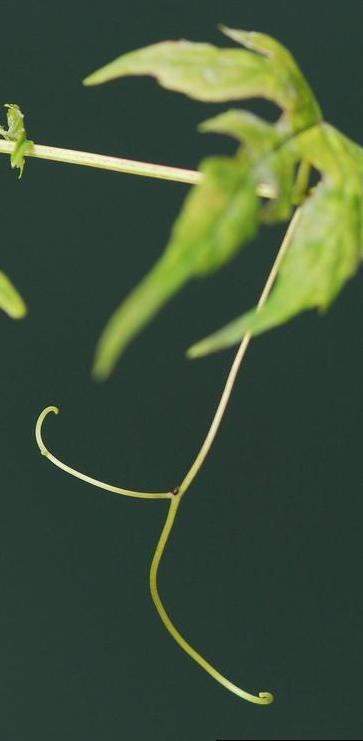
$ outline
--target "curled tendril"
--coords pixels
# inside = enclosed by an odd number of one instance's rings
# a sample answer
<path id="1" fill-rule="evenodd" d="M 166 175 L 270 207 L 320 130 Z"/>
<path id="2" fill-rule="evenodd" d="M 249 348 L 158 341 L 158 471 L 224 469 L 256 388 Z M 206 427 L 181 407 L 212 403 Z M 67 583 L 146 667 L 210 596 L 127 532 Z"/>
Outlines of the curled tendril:
<path id="1" fill-rule="evenodd" d="M 45 419 L 50 413 L 59 414 L 59 408 L 55 406 L 48 406 L 43 410 L 39 416 L 36 424 L 35 433 L 36 440 L 41 453 L 44 456 L 55 465 L 69 474 L 84 481 L 104 490 L 114 493 L 130 497 L 146 499 L 170 499 L 173 494 L 170 492 L 155 493 L 141 492 L 130 490 L 103 482 L 87 475 L 69 466 L 61 461 L 50 452 L 45 445 L 42 436 L 42 427 Z"/>
<path id="2" fill-rule="evenodd" d="M 273 695 L 268 692 L 260 692 L 257 696 L 243 690 L 225 677 L 204 658 L 187 642 L 174 625 L 165 608 L 159 594 L 158 585 L 158 572 L 161 560 L 173 526 L 182 497 L 185 492 L 185 486 L 179 487 L 172 491 L 161 493 L 136 492 L 105 483 L 80 472 L 64 463 L 54 456 L 45 445 L 42 436 L 42 427 L 45 419 L 50 413 L 59 414 L 59 409 L 55 406 L 48 406 L 41 413 L 38 418 L 35 429 L 35 436 L 40 452 L 54 464 L 66 472 L 84 481 L 104 490 L 131 497 L 147 499 L 170 499 L 170 504 L 166 520 L 153 557 L 150 570 L 150 589 L 153 602 L 161 620 L 169 633 L 183 650 L 210 675 L 227 689 L 241 698 L 253 703 L 261 705 L 270 705 L 274 699 Z"/>

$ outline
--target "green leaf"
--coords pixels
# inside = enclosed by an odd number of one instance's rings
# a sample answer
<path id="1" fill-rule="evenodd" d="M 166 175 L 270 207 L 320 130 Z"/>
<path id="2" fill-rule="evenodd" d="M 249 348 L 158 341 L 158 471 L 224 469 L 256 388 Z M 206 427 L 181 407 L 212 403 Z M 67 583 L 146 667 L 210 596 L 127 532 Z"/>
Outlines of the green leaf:
<path id="1" fill-rule="evenodd" d="M 22 298 L 8 277 L 4 273 L 0 271 L 0 309 L 1 309 L 12 318 L 17 319 L 23 318 L 27 312 L 26 306 Z"/>
<path id="2" fill-rule="evenodd" d="M 265 35 L 233 30 L 222 27 L 222 31 L 236 42 L 250 48 L 244 50 L 232 49 L 220 49 L 208 44 L 183 41 L 169 41 L 160 43 L 123 55 L 90 75 L 84 81 L 85 85 L 94 85 L 127 75 L 153 75 L 164 88 L 179 92 L 202 101 L 217 102 L 255 97 L 262 97 L 270 99 L 286 112 L 286 125 L 291 125 L 294 130 L 303 128 L 321 119 L 320 110 L 310 88 L 289 52 L 275 40 Z"/>
<path id="3" fill-rule="evenodd" d="M 201 167 L 203 182 L 190 193 L 180 216 L 175 225 L 165 253 L 148 275 L 114 313 L 107 325 L 97 346 L 94 370 L 95 376 L 102 379 L 108 376 L 117 360 L 128 344 L 141 329 L 184 284 L 192 278 L 208 274 L 219 268 L 235 254 L 255 233 L 260 221 L 280 220 L 288 217 L 291 211 L 291 196 L 293 185 L 296 153 L 285 146 L 287 135 L 276 126 L 266 123 L 251 113 L 231 110 L 201 124 L 201 131 L 227 133 L 233 135 L 244 144 L 235 158 L 210 158 Z M 258 187 L 262 182 L 270 184 L 275 193 L 275 200 L 263 208 L 257 195 Z"/>
<path id="4" fill-rule="evenodd" d="M 257 334 L 282 323 L 304 310 L 314 308 L 325 311 L 357 268 L 363 253 L 363 150 L 322 120 L 320 109 L 308 84 L 291 54 L 278 42 L 267 35 L 222 27 L 222 32 L 245 49 L 218 49 L 207 44 L 181 42 L 164 42 L 124 55 L 86 79 L 86 84 L 94 84 L 127 75 L 154 75 L 163 86 L 201 100 L 215 102 L 259 96 L 270 99 L 283 110 L 280 117 L 273 125 L 246 111 L 228 110 L 201 124 L 200 130 L 206 133 L 224 133 L 236 139 L 239 146 L 235 158 L 212 158 L 202 166 L 203 182 L 188 197 L 174 228 L 166 251 L 149 274 L 113 315 L 97 347 L 95 372 L 98 377 L 107 377 L 119 355 L 133 338 L 164 304 L 189 279 L 216 270 L 253 236 L 261 222 L 281 221 L 290 217 L 294 205 L 302 203 L 301 216 L 288 252 L 281 264 L 275 287 L 265 306 L 260 311 L 252 310 L 191 349 L 190 354 L 196 356 L 239 342 L 246 332 Z M 308 194 L 311 169 L 320 173 L 321 180 L 312 193 Z M 269 202 L 260 202 L 259 193 L 268 194 Z"/>
<path id="5" fill-rule="evenodd" d="M 291 212 L 293 186 L 295 174 L 295 165 L 300 155 L 289 145 L 289 138 L 284 126 L 279 122 L 275 125 L 266 122 L 254 114 L 247 111 L 232 109 L 202 123 L 198 128 L 205 133 L 220 133 L 232 136 L 245 145 L 241 153 L 246 158 L 257 189 L 263 184 L 268 186 L 274 194 L 274 198 L 263 211 L 261 218 L 265 222 L 279 221 L 288 218 Z"/>
<path id="6" fill-rule="evenodd" d="M 11 154 L 11 167 L 19 169 L 19 178 L 21 178 L 25 163 L 25 155 L 30 153 L 33 146 L 33 142 L 27 139 L 27 135 L 24 125 L 24 117 L 18 105 L 16 104 L 6 104 L 7 112 L 7 120 L 8 128 L 0 127 L 0 135 L 4 137 L 7 141 L 14 142 L 15 146 L 13 151 Z"/>
<path id="7" fill-rule="evenodd" d="M 284 110 L 277 124 L 268 123 L 250 113 L 238 110 L 230 110 L 202 124 L 201 131 L 226 133 L 237 139 L 240 145 L 235 158 L 211 158 L 202 165 L 203 182 L 191 192 L 175 225 L 166 251 L 148 275 L 113 314 L 97 345 L 94 372 L 98 378 L 106 378 L 127 345 L 142 328 L 189 279 L 212 272 L 232 257 L 255 233 L 261 221 L 276 221 L 288 218 L 292 207 L 296 164 L 301 157 L 300 150 L 290 146 L 292 135 L 307 129 L 320 120 L 320 112 L 313 95 L 291 55 L 282 45 L 267 36 L 223 29 L 232 39 L 245 45 L 247 49 L 218 49 L 209 45 L 184 42 L 164 42 L 125 55 L 87 78 L 85 84 L 94 84 L 127 75 L 151 74 L 155 76 L 163 86 L 205 101 L 217 101 L 258 96 L 269 98 Z M 263 205 L 257 195 L 262 186 L 275 194 L 274 201 Z"/>
<path id="8" fill-rule="evenodd" d="M 94 372 L 97 378 L 104 378 L 108 376 L 120 354 L 135 335 L 150 320 L 169 298 L 179 290 L 190 278 L 205 275 L 214 271 L 230 259 L 241 245 L 252 237 L 257 228 L 259 207 L 255 184 L 238 160 L 230 158 L 211 158 L 202 165 L 203 182 L 194 188 L 187 197 L 183 211 L 175 223 L 166 251 L 148 275 L 114 313 L 101 336 L 96 353 Z"/>
<path id="9" fill-rule="evenodd" d="M 237 109 L 231 109 L 201 123 L 198 128 L 202 133 L 215 133 L 226 134 L 247 145 L 251 156 L 259 158 L 265 153 L 278 146 L 283 142 L 284 138 L 276 126 L 265 121 L 254 114 L 248 111 Z"/>
<path id="10" fill-rule="evenodd" d="M 321 113 L 320 108 L 310 87 L 290 52 L 277 40 L 265 34 L 228 28 L 222 25 L 220 28 L 222 32 L 234 41 L 260 54 L 264 55 L 271 60 L 271 68 L 280 79 L 284 89 L 284 96 L 285 104 L 281 107 L 286 109 L 285 125 L 293 131 L 298 131 L 306 128 L 321 120 Z"/>
<path id="11" fill-rule="evenodd" d="M 218 102 L 261 96 L 267 97 L 274 101 L 278 100 L 283 105 L 285 101 L 283 92 L 279 90 L 279 83 L 271 73 L 271 68 L 267 59 L 245 50 L 229 49 L 219 49 L 207 44 L 182 41 L 170 41 L 160 43 L 122 56 L 89 76 L 83 82 L 87 85 L 94 85 L 127 75 L 151 75 L 157 78 L 161 86 L 171 90 L 183 93 L 198 100 Z"/>
<path id="12" fill-rule="evenodd" d="M 358 194 L 348 181 L 343 192 L 331 184 L 321 183 L 307 200 L 301 210 L 301 214 L 288 251 L 282 263 L 276 285 L 264 308 L 254 309 L 194 346 L 188 352 L 189 357 L 198 357 L 238 343 L 246 333 L 259 334 L 286 321 L 301 311 L 315 307 L 324 310 L 331 304 L 345 283 L 355 272 L 359 263 L 362 241 L 360 212 L 362 194 Z"/>
<path id="13" fill-rule="evenodd" d="M 227 262 L 256 232 L 259 221 L 286 218 L 291 210 L 291 193 L 293 184 L 295 153 L 287 150 L 282 154 L 278 148 L 283 146 L 283 137 L 272 125 L 267 124 L 251 114 L 237 111 L 231 111 L 201 125 L 204 131 L 234 131 L 237 136 L 244 139 L 245 145 L 236 158 L 211 158 L 202 165 L 203 182 L 190 193 L 180 216 L 175 225 L 166 252 L 149 274 L 113 314 L 98 344 L 94 371 L 97 378 L 105 378 L 111 371 L 115 363 L 128 344 L 141 329 L 186 282 L 192 278 L 209 274 Z M 273 203 L 262 209 L 257 193 L 258 186 L 262 178 L 272 186 L 276 195 Z M 260 147 L 255 145 L 260 140 Z"/>

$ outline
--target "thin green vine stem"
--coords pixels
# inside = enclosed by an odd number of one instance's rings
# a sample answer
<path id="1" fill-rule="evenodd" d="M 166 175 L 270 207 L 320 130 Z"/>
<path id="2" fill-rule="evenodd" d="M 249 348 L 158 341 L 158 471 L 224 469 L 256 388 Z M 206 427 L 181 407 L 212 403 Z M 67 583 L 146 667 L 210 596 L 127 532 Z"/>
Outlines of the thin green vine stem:
<path id="1" fill-rule="evenodd" d="M 167 630 L 181 648 L 218 682 L 228 690 L 245 700 L 260 705 L 268 705 L 273 702 L 274 696 L 269 692 L 260 692 L 257 696 L 240 688 L 220 673 L 187 642 L 174 625 L 165 608 L 159 594 L 158 585 L 158 574 L 161 560 L 171 533 L 182 497 L 188 489 L 201 468 L 212 446 L 226 410 L 240 367 L 252 338 L 251 334 L 247 334 L 241 342 L 227 378 L 218 406 L 204 441 L 195 459 L 179 487 L 172 491 L 159 493 L 137 492 L 108 484 L 82 473 L 62 462 L 51 453 L 45 445 L 42 436 L 42 424 L 50 412 L 58 414 L 58 408 L 54 406 L 46 407 L 40 414 L 36 424 L 35 435 L 41 453 L 62 470 L 86 482 L 111 492 L 133 497 L 147 499 L 170 499 L 170 504 L 165 523 L 155 550 L 150 569 L 150 590 L 153 601 L 160 618 Z M 270 272 L 258 303 L 259 310 L 263 306 L 270 293 L 283 258 L 290 245 L 292 236 L 300 217 L 301 208 L 297 208 L 291 221 Z"/>
<path id="2" fill-rule="evenodd" d="M 33 144 L 25 156 L 41 159 L 111 171 L 120 173 L 131 174 L 160 179 L 184 183 L 193 185 L 199 183 L 202 175 L 197 171 L 137 161 L 105 155 L 76 150 L 68 149 L 36 144 Z M 11 154 L 15 146 L 12 142 L 0 140 L 0 154 Z"/>
<path id="3" fill-rule="evenodd" d="M 224 676 L 216 669 L 187 642 L 177 629 L 170 618 L 161 600 L 158 589 L 158 571 L 160 562 L 171 532 L 181 500 L 181 494 L 176 494 L 170 502 L 168 513 L 160 538 L 155 551 L 150 570 L 150 587 L 152 598 L 158 613 L 165 627 L 174 639 L 187 654 L 218 682 L 227 689 L 241 698 L 253 703 L 261 705 L 267 705 L 272 703 L 274 698 L 272 694 L 268 692 L 260 692 L 258 696 L 245 691 L 233 683 Z"/>
<path id="4" fill-rule="evenodd" d="M 252 338 L 252 334 L 248 333 L 244 337 L 239 347 L 230 370 L 218 405 L 210 427 L 197 456 L 184 478 L 180 486 L 180 493 L 184 494 L 190 486 L 203 464 L 210 450 L 220 426 L 227 406 L 242 362 Z M 291 220 L 262 292 L 257 306 L 260 310 L 265 303 L 270 293 L 280 267 L 282 261 L 289 247 L 294 232 L 301 214 L 301 210 L 299 207 L 295 212 Z"/>
<path id="5" fill-rule="evenodd" d="M 201 468 L 211 448 L 223 418 L 242 362 L 252 338 L 251 334 L 247 334 L 241 342 L 226 381 L 220 401 L 207 434 L 197 456 L 171 501 L 167 517 L 158 543 L 155 551 L 150 570 L 150 590 L 153 601 L 160 618 L 168 631 L 181 648 L 217 681 L 230 691 L 242 698 L 250 702 L 261 705 L 270 705 L 275 697 L 269 692 L 261 692 L 256 696 L 240 688 L 225 677 L 205 659 L 186 641 L 176 628 L 168 614 L 159 595 L 158 586 L 158 569 L 173 527 L 179 506 L 182 498 Z M 301 214 L 300 208 L 295 211 L 266 282 L 258 303 L 259 310 L 264 305 L 270 293 L 278 272 L 282 260 L 288 249 Z"/>
<path id="6" fill-rule="evenodd" d="M 83 166 L 115 172 L 171 181 L 194 185 L 201 182 L 202 174 L 198 171 L 156 164 L 76 150 L 33 144 L 25 156 L 68 164 Z M 275 192 L 268 184 L 260 183 L 257 188 L 257 192 L 261 197 L 272 198 L 276 196 Z M 0 154 L 11 155 L 16 145 L 8 141 L 0 140 Z"/>

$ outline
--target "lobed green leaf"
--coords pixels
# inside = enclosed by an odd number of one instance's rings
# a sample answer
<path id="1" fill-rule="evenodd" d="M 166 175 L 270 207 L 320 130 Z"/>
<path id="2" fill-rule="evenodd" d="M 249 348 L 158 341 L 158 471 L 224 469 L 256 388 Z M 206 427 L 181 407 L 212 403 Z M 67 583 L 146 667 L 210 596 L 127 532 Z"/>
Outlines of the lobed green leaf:
<path id="1" fill-rule="evenodd" d="M 340 192 L 330 189 L 324 185 L 319 185 L 313 197 L 309 199 L 303 207 L 300 220 L 288 252 L 282 264 L 275 288 L 265 306 L 260 310 L 254 309 L 203 341 L 193 346 L 188 353 L 190 357 L 197 357 L 238 343 L 246 333 L 258 334 L 281 324 L 305 309 L 318 308 L 325 310 L 337 295 L 345 282 L 356 270 L 360 257 L 360 231 L 354 194 L 347 194 L 343 203 Z"/>
<path id="2" fill-rule="evenodd" d="M 278 42 L 267 35 L 222 27 L 222 32 L 245 49 L 218 49 L 209 45 L 181 41 L 161 43 L 124 55 L 96 72 L 85 80 L 85 84 L 95 84 L 127 75 L 151 74 L 165 87 L 201 100 L 217 102 L 260 96 L 271 100 L 283 110 L 281 116 L 273 125 L 248 112 L 236 109 L 228 110 L 201 124 L 200 131 L 227 134 L 239 141 L 235 158 L 211 158 L 202 165 L 203 182 L 191 192 L 175 225 L 166 251 L 151 271 L 114 314 L 101 338 L 96 353 L 95 372 L 98 377 L 106 377 L 127 345 L 140 330 L 188 279 L 215 271 L 254 235 L 260 223 L 289 219 L 294 204 L 303 202 L 300 219 L 287 254 L 281 264 L 276 284 L 265 306 L 258 312 L 255 308 L 190 349 L 190 356 L 201 355 L 238 342 L 246 332 L 257 334 L 280 324 L 302 311 L 313 308 L 326 309 L 358 267 L 363 251 L 363 151 L 322 120 L 320 109 L 310 88 L 291 54 Z M 321 182 L 306 199 L 311 167 L 321 173 Z M 256 194 L 269 192 L 275 197 L 266 205 Z"/>
<path id="3" fill-rule="evenodd" d="M 281 265 L 275 287 L 262 310 L 253 309 L 217 332 L 191 347 L 187 354 L 191 357 L 198 357 L 238 343 L 247 332 L 256 335 L 285 322 L 297 314 L 307 309 L 317 308 L 323 311 L 331 304 L 347 281 L 356 271 L 362 258 L 363 230 L 362 214 L 363 202 L 363 151 L 343 136 L 331 126 L 324 124 L 305 132 L 289 145 L 310 159 L 311 165 L 322 171 L 323 179 L 307 199 L 301 210 L 301 215 L 289 249 Z"/>

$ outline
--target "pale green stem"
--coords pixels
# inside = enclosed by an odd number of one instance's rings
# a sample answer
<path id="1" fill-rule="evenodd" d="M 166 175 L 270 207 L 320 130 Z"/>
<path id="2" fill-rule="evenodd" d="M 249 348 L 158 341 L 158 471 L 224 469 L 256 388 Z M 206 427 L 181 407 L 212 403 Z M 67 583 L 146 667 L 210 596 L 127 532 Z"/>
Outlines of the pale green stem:
<path id="1" fill-rule="evenodd" d="M 100 481 L 94 478 L 80 472 L 64 463 L 54 456 L 47 448 L 44 443 L 42 436 L 42 427 L 44 420 L 49 413 L 59 414 L 59 409 L 54 406 L 48 406 L 40 414 L 37 421 L 35 431 L 36 440 L 41 453 L 45 457 L 62 470 L 71 475 L 97 487 L 110 492 L 130 497 L 145 499 L 169 499 L 173 496 L 171 492 L 154 493 L 142 492 L 138 492 L 126 489 Z"/>
<path id="2" fill-rule="evenodd" d="M 202 175 L 196 171 L 137 161 L 110 156 L 81 151 L 48 146 L 43 145 L 33 144 L 26 156 L 69 164 L 78 165 L 127 174 L 131 174 L 184 183 L 193 185 L 199 183 Z M 0 153 L 5 154 L 11 154 L 15 146 L 13 143 L 0 140 Z"/>
<path id="3" fill-rule="evenodd" d="M 200 183 L 203 175 L 198 171 L 155 164 L 81 151 L 34 144 L 25 156 L 83 166 L 127 174 L 130 174 L 194 185 Z M 262 183 L 258 185 L 257 192 L 261 197 L 274 198 L 277 193 L 267 184 Z M 12 142 L 0 140 L 0 154 L 11 154 L 16 146 Z"/>
<path id="4" fill-rule="evenodd" d="M 58 413 L 58 407 L 48 407 L 40 414 L 36 426 L 36 440 L 42 454 L 57 466 L 72 475 L 105 490 L 128 496 L 149 499 L 171 499 L 168 514 L 152 562 L 150 572 L 150 587 L 152 598 L 158 613 L 167 630 L 186 653 L 192 658 L 217 681 L 230 691 L 242 698 L 256 704 L 267 705 L 273 701 L 273 695 L 268 692 L 261 692 L 257 695 L 250 694 L 237 686 L 221 674 L 192 647 L 182 636 L 172 622 L 159 596 L 157 579 L 160 562 L 170 535 L 182 497 L 189 487 L 203 464 L 211 448 L 219 428 L 233 389 L 241 364 L 251 340 L 251 334 L 247 334 L 241 342 L 230 371 L 217 409 L 206 437 L 193 463 L 179 487 L 174 492 L 152 493 L 136 492 L 107 484 L 82 473 L 66 465 L 53 455 L 46 447 L 43 441 L 41 433 L 43 421 L 50 412 Z M 258 304 L 258 308 L 262 307 L 270 293 L 282 260 L 290 244 L 293 231 L 296 227 L 302 209 L 297 209 L 291 221 L 267 280 Z"/>
<path id="5" fill-rule="evenodd" d="M 169 512 L 154 555 L 150 572 L 150 586 L 152 598 L 160 618 L 171 635 L 184 650 L 217 681 L 221 683 L 224 687 L 242 698 L 256 704 L 265 705 L 272 703 L 274 698 L 270 692 L 260 692 L 258 696 L 250 694 L 231 682 L 221 674 L 192 647 L 185 640 L 173 624 L 159 596 L 157 581 L 159 565 L 173 525 L 182 496 L 187 490 L 202 466 L 211 448 L 219 428 L 228 403 L 242 362 L 251 339 L 251 334 L 247 334 L 241 342 L 230 371 L 217 409 L 206 437 L 198 454 L 170 503 Z M 270 272 L 258 303 L 259 310 L 266 301 L 270 293 L 282 260 L 290 244 L 292 236 L 300 216 L 301 211 L 299 208 L 294 214 Z"/>
<path id="6" fill-rule="evenodd" d="M 224 389 L 210 427 L 198 454 L 182 482 L 179 489 L 182 495 L 189 487 L 202 466 L 209 452 L 217 433 L 227 406 L 242 362 L 251 340 L 253 336 L 249 333 L 244 336 L 240 345 L 228 375 Z M 300 216 L 301 210 L 297 209 L 290 223 L 271 270 L 259 300 L 258 305 L 258 311 L 264 305 L 270 293 L 283 259 L 290 244 L 292 236 Z"/>
<path id="7" fill-rule="evenodd" d="M 176 493 L 170 503 L 168 514 L 152 561 L 150 573 L 150 587 L 152 598 L 162 622 L 170 634 L 186 653 L 217 681 L 227 689 L 241 698 L 253 703 L 261 705 L 267 705 L 272 703 L 274 698 L 272 694 L 268 692 L 260 692 L 258 696 L 245 691 L 233 683 L 225 677 L 217 670 L 188 643 L 179 632 L 171 620 L 159 596 L 157 580 L 158 570 L 161 559 L 176 517 L 177 511 L 182 497 Z"/>

